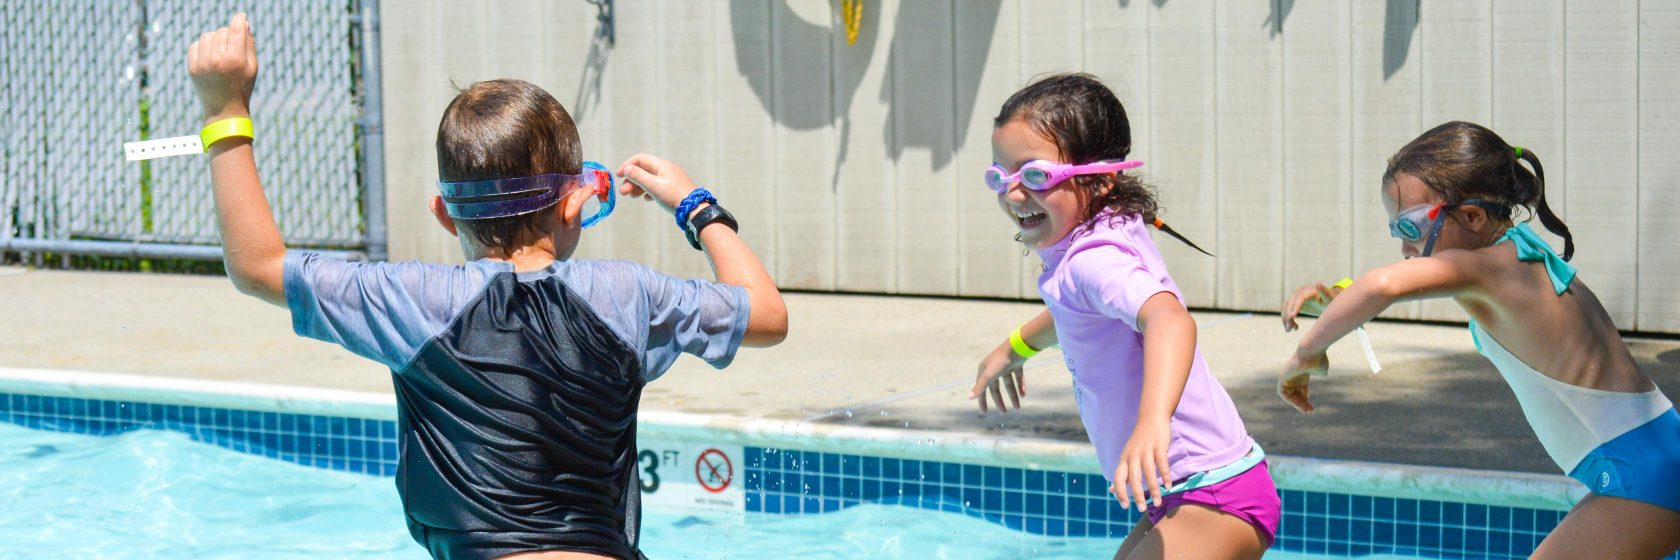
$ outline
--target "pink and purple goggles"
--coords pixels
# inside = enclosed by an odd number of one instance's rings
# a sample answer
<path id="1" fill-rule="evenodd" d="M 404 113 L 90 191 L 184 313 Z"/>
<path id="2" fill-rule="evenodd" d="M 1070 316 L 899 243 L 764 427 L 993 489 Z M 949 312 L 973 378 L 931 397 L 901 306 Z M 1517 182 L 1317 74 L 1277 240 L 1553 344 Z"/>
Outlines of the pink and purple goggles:
<path id="1" fill-rule="evenodd" d="M 585 203 L 582 209 L 582 227 L 589 228 L 613 212 L 616 200 L 613 176 L 603 165 L 592 161 L 584 161 L 580 174 L 554 174 L 465 182 L 440 182 L 439 186 L 448 216 L 457 219 L 491 219 L 526 214 L 550 207 L 573 189 L 587 188 L 595 193 Z"/>
<path id="2" fill-rule="evenodd" d="M 1011 174 L 999 164 L 995 163 L 986 170 L 985 179 L 987 187 L 994 192 L 1001 194 L 1016 182 L 1033 191 L 1046 191 L 1073 176 L 1116 172 L 1143 166 L 1143 162 L 1134 160 L 1108 162 L 1102 161 L 1079 165 L 1060 163 L 1043 160 L 1034 160 L 1021 165 L 1017 173 Z"/>

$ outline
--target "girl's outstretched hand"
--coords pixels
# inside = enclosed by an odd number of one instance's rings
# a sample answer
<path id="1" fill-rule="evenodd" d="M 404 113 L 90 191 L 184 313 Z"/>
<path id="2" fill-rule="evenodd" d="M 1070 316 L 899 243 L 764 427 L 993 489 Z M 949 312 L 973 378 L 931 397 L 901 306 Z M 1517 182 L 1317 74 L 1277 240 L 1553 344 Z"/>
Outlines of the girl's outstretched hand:
<path id="1" fill-rule="evenodd" d="M 1278 394 L 1285 401 L 1304 413 L 1309 413 L 1315 410 L 1309 399 L 1309 379 L 1313 376 L 1326 376 L 1328 372 L 1328 356 L 1322 353 L 1315 356 L 1303 356 L 1296 352 L 1287 362 L 1278 387 Z"/>
<path id="2" fill-rule="evenodd" d="M 1006 342 L 995 349 L 983 359 L 978 368 L 976 384 L 971 388 L 968 396 L 970 400 L 978 398 L 982 414 L 988 411 L 987 396 L 988 391 L 1000 412 L 1006 413 L 1009 406 L 1020 409 L 1019 398 L 1026 395 L 1023 366 L 1026 360 L 1015 353 L 1010 345 Z M 1004 393 L 1009 394 L 1010 405 L 1004 403 Z"/>
<path id="3" fill-rule="evenodd" d="M 189 46 L 188 68 L 208 123 L 229 117 L 249 117 L 249 104 L 258 70 L 255 42 L 250 31 L 245 13 L 238 13 L 231 17 L 228 26 L 205 33 Z"/>
<path id="4" fill-rule="evenodd" d="M 1284 302 L 1281 312 L 1283 327 L 1287 333 L 1299 329 L 1296 319 L 1298 315 L 1319 316 L 1329 304 L 1337 295 L 1337 290 L 1322 283 L 1314 283 L 1300 288 Z"/>
<path id="5" fill-rule="evenodd" d="M 1122 451 L 1110 490 L 1119 500 L 1123 507 L 1131 508 L 1134 501 L 1139 512 L 1145 511 L 1147 503 L 1157 507 L 1161 506 L 1164 487 L 1170 486 L 1173 480 L 1168 460 L 1168 448 L 1171 438 L 1170 421 L 1165 420 L 1141 421 L 1134 430 Z"/>

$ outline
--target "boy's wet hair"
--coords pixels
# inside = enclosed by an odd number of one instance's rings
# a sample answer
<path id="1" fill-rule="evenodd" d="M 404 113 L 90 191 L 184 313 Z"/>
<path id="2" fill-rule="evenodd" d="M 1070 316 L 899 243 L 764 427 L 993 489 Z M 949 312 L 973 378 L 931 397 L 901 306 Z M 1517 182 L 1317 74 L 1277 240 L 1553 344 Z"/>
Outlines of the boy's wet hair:
<path id="1" fill-rule="evenodd" d="M 1013 120 L 1020 119 L 1032 130 L 1052 140 L 1056 145 L 1064 163 L 1073 164 L 1125 160 L 1132 146 L 1129 120 L 1124 108 L 1112 91 L 1095 76 L 1084 73 L 1064 73 L 1051 75 L 1030 84 L 1006 100 L 994 122 L 994 127 L 1000 127 Z M 1081 222 L 1086 223 L 1106 209 L 1115 209 L 1117 216 L 1142 215 L 1147 222 L 1153 222 L 1159 208 L 1152 189 L 1136 177 L 1122 173 L 1115 175 L 1082 175 L 1069 179 L 1088 194 Z M 1112 177 L 1119 178 L 1114 188 L 1104 189 Z"/>
<path id="2" fill-rule="evenodd" d="M 576 174 L 581 172 L 582 159 L 580 142 L 575 124 L 565 108 L 545 90 L 528 82 L 512 78 L 475 82 L 460 92 L 447 107 L 439 124 L 436 145 L 440 182 L 461 182 L 522 177 L 555 173 Z M 481 246 L 498 248 L 508 255 L 550 233 L 546 210 L 511 217 L 454 220 L 459 233 Z"/>
<path id="3" fill-rule="evenodd" d="M 1390 158 L 1383 179 L 1384 186 L 1392 182 L 1397 174 L 1404 173 L 1417 178 L 1449 203 L 1470 199 L 1475 199 L 1533 211 L 1547 230 L 1562 237 L 1565 243 L 1564 260 L 1571 259 L 1574 247 L 1571 232 L 1546 203 L 1543 169 L 1534 151 L 1510 145 L 1490 129 L 1473 123 L 1453 120 L 1431 129 L 1409 143 Z M 1522 166 L 1520 162 L 1527 162 L 1533 171 Z"/>

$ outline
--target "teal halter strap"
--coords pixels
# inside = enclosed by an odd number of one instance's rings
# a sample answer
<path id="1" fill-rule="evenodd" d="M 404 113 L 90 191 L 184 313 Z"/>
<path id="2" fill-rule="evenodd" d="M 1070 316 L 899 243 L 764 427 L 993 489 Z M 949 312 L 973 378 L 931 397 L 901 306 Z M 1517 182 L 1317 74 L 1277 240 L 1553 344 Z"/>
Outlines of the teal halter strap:
<path id="1" fill-rule="evenodd" d="M 1560 295 L 1566 291 L 1576 275 L 1576 269 L 1557 255 L 1550 245 L 1529 227 L 1525 222 L 1508 229 L 1496 244 L 1508 241 L 1515 243 L 1518 261 L 1543 263 L 1552 282 L 1555 292 Z"/>

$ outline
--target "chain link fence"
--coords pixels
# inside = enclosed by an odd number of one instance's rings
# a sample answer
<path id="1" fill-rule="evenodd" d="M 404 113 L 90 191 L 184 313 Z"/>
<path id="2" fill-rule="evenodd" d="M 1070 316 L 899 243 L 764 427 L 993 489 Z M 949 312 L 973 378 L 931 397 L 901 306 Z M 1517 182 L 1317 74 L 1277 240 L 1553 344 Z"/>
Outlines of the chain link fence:
<path id="1" fill-rule="evenodd" d="M 362 119 L 365 30 L 376 29 L 371 8 L 353 0 L 235 2 L 212 0 L 4 0 L 0 5 L 0 155 L 0 253 L 87 254 L 220 259 L 219 242 L 208 168 L 202 155 L 125 162 L 122 142 L 197 133 L 203 117 L 184 63 L 187 46 L 202 33 L 220 27 L 237 10 L 249 13 L 262 64 L 251 110 L 258 125 L 258 162 L 267 195 L 288 245 L 360 255 L 372 245 L 382 248 L 382 225 L 370 224 L 363 205 L 382 196 L 370 196 L 364 175 L 369 127 L 377 134 L 377 118 Z"/>

